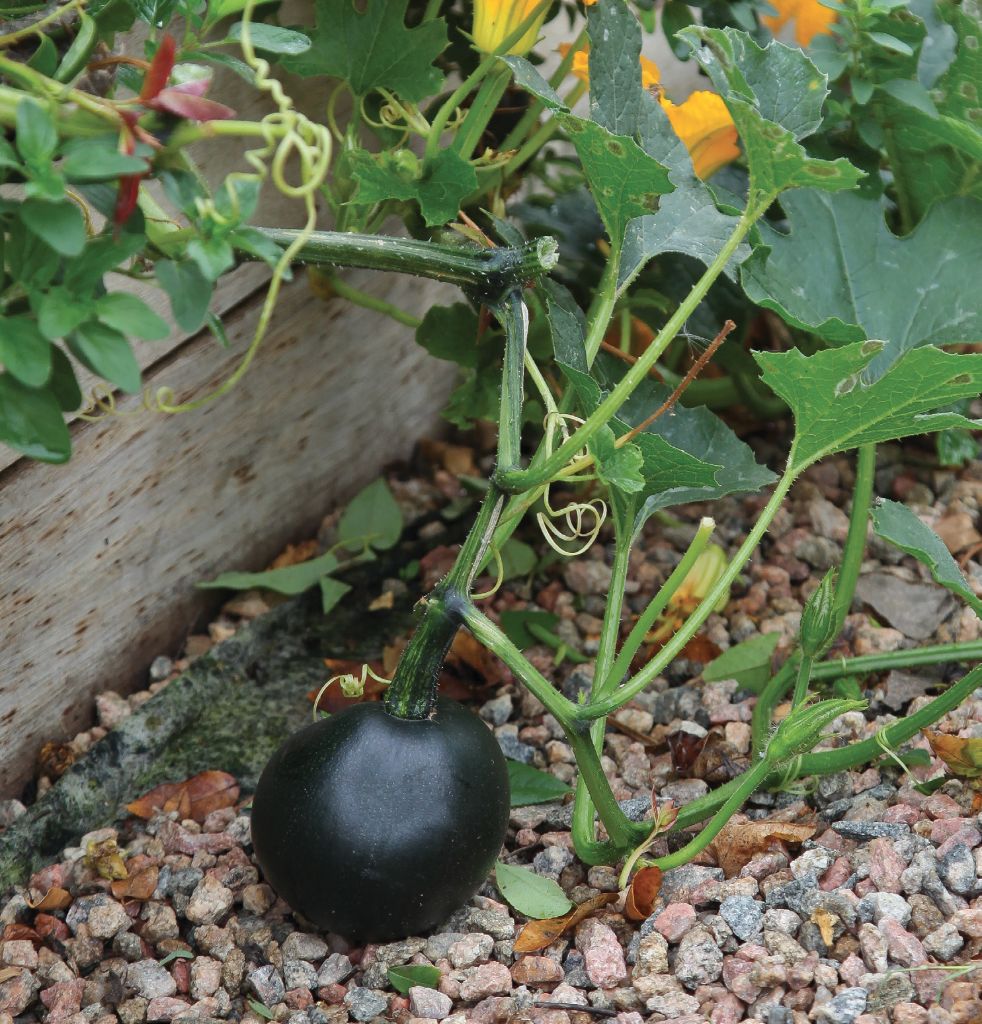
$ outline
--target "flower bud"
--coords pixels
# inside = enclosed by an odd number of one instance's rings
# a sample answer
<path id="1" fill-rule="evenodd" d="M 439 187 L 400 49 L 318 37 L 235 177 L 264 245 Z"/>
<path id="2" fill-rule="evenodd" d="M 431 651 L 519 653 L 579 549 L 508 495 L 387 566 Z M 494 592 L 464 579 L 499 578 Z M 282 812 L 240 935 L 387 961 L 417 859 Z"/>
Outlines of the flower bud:
<path id="1" fill-rule="evenodd" d="M 507 37 L 520 28 L 538 7 L 542 8 L 520 39 L 511 46 L 507 53 L 514 55 L 525 55 L 535 43 L 548 10 L 548 5 L 539 0 L 474 0 L 473 40 L 477 48 L 485 53 L 492 53 L 502 45 Z"/>
<path id="2" fill-rule="evenodd" d="M 824 653 L 835 639 L 839 629 L 835 613 L 835 600 L 837 573 L 831 568 L 826 574 L 807 602 L 802 614 L 800 626 L 800 640 L 802 652 L 807 658 L 815 658 Z"/>
<path id="3" fill-rule="evenodd" d="M 868 702 L 846 699 L 831 699 L 813 703 L 806 703 L 791 711 L 780 724 L 770 740 L 765 755 L 768 761 L 777 764 L 812 750 L 823 737 L 823 731 L 827 725 L 845 713 L 856 710 L 865 710 Z"/>

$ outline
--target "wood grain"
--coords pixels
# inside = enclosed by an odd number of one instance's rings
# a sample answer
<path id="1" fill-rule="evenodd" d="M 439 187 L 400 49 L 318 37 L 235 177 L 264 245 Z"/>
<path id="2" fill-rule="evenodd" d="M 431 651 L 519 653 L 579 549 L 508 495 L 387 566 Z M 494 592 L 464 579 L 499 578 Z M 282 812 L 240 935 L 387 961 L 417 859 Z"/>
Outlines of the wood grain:
<path id="1" fill-rule="evenodd" d="M 416 438 L 434 427 L 455 369 L 426 355 L 406 328 L 360 308 L 315 300 L 302 273 L 283 292 L 273 326 L 251 370 L 232 393 L 196 412 L 173 417 L 143 411 L 136 396 L 122 400 L 123 415 L 102 422 L 73 424 L 74 459 L 60 468 L 21 459 L 0 474 L 0 565 L 4 566 L 0 621 L 0 794 L 15 795 L 32 772 L 37 748 L 48 739 L 69 737 L 91 720 L 92 695 L 107 688 L 123 691 L 145 684 L 147 667 L 155 655 L 175 652 L 205 605 L 193 583 L 227 569 L 261 568 L 289 541 L 310 533 L 329 509 L 376 476 L 384 464 L 408 454 Z M 252 335 L 259 304 L 248 301 L 226 319 L 231 347 L 223 351 L 209 335 L 189 340 L 153 366 L 146 379 L 151 386 L 171 385 L 182 400 L 210 392 L 232 372 Z M 416 280 L 354 273 L 350 281 L 416 313 L 454 293 Z"/>

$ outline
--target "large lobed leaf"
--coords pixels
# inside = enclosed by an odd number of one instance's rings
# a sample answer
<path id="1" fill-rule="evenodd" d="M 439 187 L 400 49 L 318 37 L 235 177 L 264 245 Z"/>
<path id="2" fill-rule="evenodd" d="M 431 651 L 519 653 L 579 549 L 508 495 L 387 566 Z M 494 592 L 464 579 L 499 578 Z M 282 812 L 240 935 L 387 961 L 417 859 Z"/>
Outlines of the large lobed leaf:
<path id="1" fill-rule="evenodd" d="M 810 187 L 831 191 L 853 188 L 864 174 L 843 158 L 833 161 L 811 159 L 798 141 L 815 132 L 821 121 L 821 109 L 828 92 L 827 81 L 800 49 L 775 42 L 761 48 L 745 33 L 729 28 L 725 30 L 691 26 L 677 35 L 693 48 L 694 55 L 723 97 L 731 113 L 745 151 L 750 172 L 752 197 L 772 198 L 787 188 Z"/>
<path id="2" fill-rule="evenodd" d="M 744 289 L 751 300 L 774 310 L 794 325 L 813 332 L 834 343 L 883 338 L 887 344 L 871 365 L 872 374 L 880 374 L 907 350 L 921 345 L 972 342 L 982 335 L 982 290 L 978 285 L 978 267 L 982 258 L 982 202 L 957 198 L 935 206 L 914 232 L 903 239 L 893 235 L 886 225 L 879 200 L 848 194 L 828 195 L 812 190 L 796 190 L 781 198 L 791 228 L 785 235 L 764 224 L 760 229 L 764 244 L 742 268 Z"/>
<path id="3" fill-rule="evenodd" d="M 444 19 L 433 19 L 411 29 L 405 26 L 406 0 L 366 0 L 362 5 L 346 0 L 315 0 L 316 26 L 309 32 L 311 47 L 301 54 L 280 59 L 281 65 L 292 72 L 305 76 L 325 75 L 345 80 L 358 98 L 381 86 L 412 102 L 419 102 L 439 91 L 444 75 L 432 64 L 448 43 Z"/>
<path id="4" fill-rule="evenodd" d="M 762 380 L 792 408 L 797 429 L 790 466 L 798 472 L 824 456 L 862 445 L 933 432 L 950 427 L 981 428 L 982 423 L 953 412 L 937 412 L 962 398 L 975 398 L 982 390 L 982 354 L 951 354 L 930 346 L 909 351 L 875 381 L 869 377 L 870 364 L 882 348 L 882 342 L 861 342 L 807 356 L 796 348 L 784 353 L 755 352 L 755 357 L 762 370 Z"/>

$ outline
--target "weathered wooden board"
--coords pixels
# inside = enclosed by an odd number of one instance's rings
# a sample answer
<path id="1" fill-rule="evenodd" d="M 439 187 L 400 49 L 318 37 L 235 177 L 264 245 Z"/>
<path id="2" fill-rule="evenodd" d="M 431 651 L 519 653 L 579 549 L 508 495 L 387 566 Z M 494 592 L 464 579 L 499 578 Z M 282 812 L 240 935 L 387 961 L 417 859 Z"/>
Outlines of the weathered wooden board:
<path id="1" fill-rule="evenodd" d="M 415 439 L 434 426 L 454 373 L 450 364 L 436 362 L 416 345 L 409 330 L 372 312 L 337 302 L 325 304 L 312 297 L 303 274 L 283 291 L 273 327 L 250 371 L 231 394 L 193 413 L 171 417 L 142 411 L 139 397 L 124 398 L 119 408 L 128 415 L 73 426 L 74 459 L 60 468 L 19 460 L 0 474 L 0 564 L 3 568 L 0 627 L 0 794 L 14 794 L 31 774 L 38 745 L 50 738 L 68 736 L 91 719 L 91 695 L 105 688 L 125 690 L 145 681 L 146 667 L 156 654 L 174 651 L 203 607 L 193 583 L 225 569 L 260 567 L 287 542 L 313 529 L 328 509 L 374 477 L 385 463 L 408 454 Z M 252 335 L 259 303 L 248 301 L 226 318 L 231 345 L 224 351 L 207 335 L 190 340 L 149 371 L 148 384 L 172 386 L 181 400 L 210 392 L 233 371 Z M 360 273 L 350 278 L 409 310 L 423 311 L 442 291 L 417 280 Z"/>

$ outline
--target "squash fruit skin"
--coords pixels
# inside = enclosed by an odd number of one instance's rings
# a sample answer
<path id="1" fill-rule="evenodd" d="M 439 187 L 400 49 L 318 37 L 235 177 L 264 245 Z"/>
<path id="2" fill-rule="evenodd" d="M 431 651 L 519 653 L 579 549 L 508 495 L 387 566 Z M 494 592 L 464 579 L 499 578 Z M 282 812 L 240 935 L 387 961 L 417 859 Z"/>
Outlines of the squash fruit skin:
<path id="1" fill-rule="evenodd" d="M 389 715 L 380 702 L 359 703 L 294 733 L 273 755 L 259 779 L 252 807 L 253 849 L 268 881 L 293 909 L 323 929 L 360 941 L 385 941 L 422 933 L 441 923 L 482 886 L 500 852 L 509 818 L 509 786 L 506 762 L 488 726 L 457 702 L 439 697 L 433 715 L 427 720 L 405 720 Z"/>

